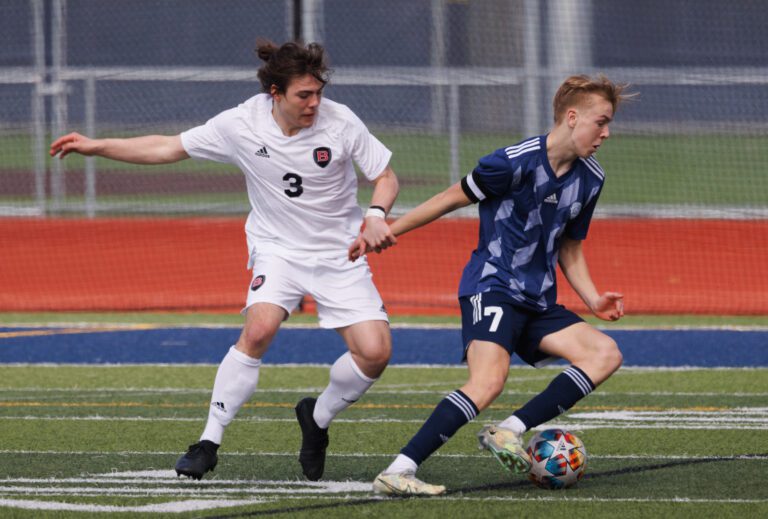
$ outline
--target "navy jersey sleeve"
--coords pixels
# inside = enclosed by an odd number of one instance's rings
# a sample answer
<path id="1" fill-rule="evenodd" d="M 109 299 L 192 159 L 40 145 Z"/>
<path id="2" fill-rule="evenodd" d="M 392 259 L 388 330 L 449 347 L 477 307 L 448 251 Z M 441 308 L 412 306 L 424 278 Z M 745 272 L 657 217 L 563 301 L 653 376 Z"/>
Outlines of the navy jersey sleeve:
<path id="1" fill-rule="evenodd" d="M 593 192 L 591 192 L 587 203 L 575 218 L 569 221 L 566 227 L 566 236 L 574 240 L 585 240 L 597 202 L 602 189 L 602 185 L 593 188 Z"/>
<path id="2" fill-rule="evenodd" d="M 462 190 L 472 202 L 476 203 L 485 199 L 501 196 L 508 191 L 512 178 L 511 164 L 505 153 L 504 149 L 499 149 L 489 155 L 482 157 L 472 172 L 461 180 Z"/>

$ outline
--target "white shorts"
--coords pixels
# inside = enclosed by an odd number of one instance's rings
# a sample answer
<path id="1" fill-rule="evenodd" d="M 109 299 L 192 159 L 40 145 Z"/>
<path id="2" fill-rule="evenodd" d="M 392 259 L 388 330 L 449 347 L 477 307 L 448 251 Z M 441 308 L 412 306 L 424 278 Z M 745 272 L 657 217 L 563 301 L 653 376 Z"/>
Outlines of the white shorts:
<path id="1" fill-rule="evenodd" d="M 248 291 L 246 309 L 256 303 L 272 303 L 283 308 L 290 314 L 299 304 L 306 295 L 311 295 L 316 303 L 320 327 L 332 329 L 370 320 L 389 320 L 381 298 L 373 282 L 369 267 L 364 257 L 352 263 L 345 256 L 337 258 L 322 258 L 314 256 L 287 256 L 270 253 L 257 253 L 253 259 L 253 275 Z"/>

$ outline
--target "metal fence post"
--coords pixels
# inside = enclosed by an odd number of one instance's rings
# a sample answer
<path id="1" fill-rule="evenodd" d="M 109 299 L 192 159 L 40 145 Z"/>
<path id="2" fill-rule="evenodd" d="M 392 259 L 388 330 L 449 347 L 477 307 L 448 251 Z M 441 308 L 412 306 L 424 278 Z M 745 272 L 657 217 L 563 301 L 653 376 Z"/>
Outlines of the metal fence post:
<path id="1" fill-rule="evenodd" d="M 31 111 L 33 131 L 32 154 L 35 179 L 35 197 L 38 213 L 42 216 L 46 215 L 46 166 L 45 143 L 45 94 L 44 90 L 46 73 L 45 58 L 45 44 L 43 0 L 32 0 L 32 7 L 33 18 L 31 22 L 32 37 L 34 54 L 35 81 L 31 99 Z"/>
<path id="2" fill-rule="evenodd" d="M 52 33 L 51 54 L 52 58 L 51 81 L 53 90 L 52 99 L 52 128 L 53 138 L 60 136 L 65 131 L 67 116 L 67 96 L 66 87 L 62 79 L 62 69 L 65 65 L 66 59 L 66 27 L 65 20 L 66 0 L 52 0 Z M 62 210 L 65 202 L 66 190 L 64 161 L 56 160 L 52 162 L 51 181 L 52 209 L 57 212 Z"/>
<path id="3" fill-rule="evenodd" d="M 460 136 L 461 132 L 460 127 L 460 85 L 456 82 L 452 82 L 449 86 L 449 104 L 448 108 L 449 130 L 450 166 L 450 186 L 459 181 L 460 176 Z"/>
<path id="4" fill-rule="evenodd" d="M 430 64 L 437 76 L 445 76 L 447 39 L 445 18 L 446 14 L 445 0 L 432 0 L 431 5 L 431 33 Z M 436 134 L 444 131 L 445 123 L 445 105 L 446 99 L 444 86 L 438 81 L 435 82 L 431 88 L 431 110 L 432 131 Z"/>
<path id="5" fill-rule="evenodd" d="M 94 218 L 97 206 L 96 199 L 96 178 L 95 157 L 89 156 L 85 158 L 85 184 L 84 188 L 85 198 L 85 210 L 88 218 Z M 85 79 L 84 86 L 85 118 L 85 128 L 86 134 L 90 137 L 95 137 L 96 103 L 96 80 L 94 76 L 90 76 Z"/>
<path id="6" fill-rule="evenodd" d="M 541 110 L 541 87 L 539 78 L 540 74 L 540 48 L 539 39 L 540 21 L 539 4 L 538 0 L 525 0 L 524 7 L 524 25 L 525 35 L 523 39 L 524 48 L 523 53 L 525 77 L 523 81 L 523 124 L 524 136 L 539 135 L 546 127 L 546 121 L 542 121 Z"/>

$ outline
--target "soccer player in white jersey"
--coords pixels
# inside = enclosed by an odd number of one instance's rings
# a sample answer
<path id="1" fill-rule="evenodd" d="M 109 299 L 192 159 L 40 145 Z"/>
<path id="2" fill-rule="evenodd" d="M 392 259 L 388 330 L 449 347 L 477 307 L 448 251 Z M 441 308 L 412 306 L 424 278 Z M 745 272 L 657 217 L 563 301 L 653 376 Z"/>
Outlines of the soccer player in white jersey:
<path id="1" fill-rule="evenodd" d="M 623 358 L 614 340 L 556 302 L 556 264 L 590 311 L 603 320 L 615 321 L 623 316 L 623 295 L 616 292 L 599 293 L 590 277 L 582 246 L 605 177 L 593 155 L 609 136 L 609 125 L 626 88 L 603 77 L 572 76 L 561 85 L 554 99 L 554 126 L 549 134 L 531 138 L 483 157 L 472 172 L 456 184 L 406 214 L 390 226 L 396 237 L 471 203 L 479 203 L 479 243 L 464 270 L 458 291 L 462 315 L 463 359 L 468 363 L 469 381 L 440 402 L 425 423 L 386 470 L 377 476 L 373 484 L 374 492 L 391 495 L 437 495 L 445 492 L 445 486 L 425 483 L 414 476 L 419 465 L 481 411 L 487 408 L 503 391 L 513 352 L 536 368 L 560 357 L 572 364 L 543 391 L 499 424 L 484 426 L 478 435 L 480 447 L 488 450 L 511 472 L 527 472 L 531 463 L 522 443 L 523 433 L 565 412 L 618 369 Z M 371 248 L 360 238 L 349 250 L 353 260 Z"/>
<path id="2" fill-rule="evenodd" d="M 303 398 L 294 409 L 303 434 L 299 458 L 305 477 L 315 481 L 323 475 L 329 425 L 337 414 L 359 399 L 383 372 L 391 355 L 391 337 L 387 315 L 366 263 L 354 264 L 347 260 L 348 248 L 357 238 L 377 252 L 397 242 L 384 219 L 398 195 L 398 181 L 389 164 L 391 152 L 372 135 L 350 108 L 321 97 L 329 75 L 321 45 L 289 42 L 279 47 L 269 42 L 260 42 L 256 53 L 265 62 L 257 74 L 264 92 L 192 129 L 175 136 L 154 135 L 124 139 L 91 139 L 73 132 L 52 142 L 50 154 L 63 157 L 72 152 L 141 164 L 173 163 L 191 157 L 236 165 L 244 172 L 251 209 L 245 228 L 253 275 L 245 307 L 245 325 L 239 338 L 221 361 L 214 383 L 207 424 L 201 436 L 176 463 L 176 473 L 198 479 L 216 466 L 224 430 L 257 387 L 261 360 L 280 325 L 308 293 L 316 300 L 320 327 L 336 329 L 349 348 L 331 367 L 329 384 L 317 398 Z M 357 181 L 353 162 L 373 185 L 371 204 L 364 217 L 357 201 Z"/>

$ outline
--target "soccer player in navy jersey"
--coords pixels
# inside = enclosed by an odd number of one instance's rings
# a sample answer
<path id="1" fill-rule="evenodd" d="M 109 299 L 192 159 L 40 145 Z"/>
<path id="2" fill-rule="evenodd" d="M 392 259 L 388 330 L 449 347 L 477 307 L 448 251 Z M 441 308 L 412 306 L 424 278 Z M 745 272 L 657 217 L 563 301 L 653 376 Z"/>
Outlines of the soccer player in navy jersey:
<path id="1" fill-rule="evenodd" d="M 391 225 L 392 234 L 400 235 L 472 203 L 479 203 L 479 242 L 463 272 L 458 293 L 462 315 L 463 357 L 470 369 L 467 384 L 446 396 L 394 461 L 373 483 L 374 492 L 391 495 L 437 495 L 445 492 L 445 486 L 425 483 L 414 476 L 419 465 L 462 427 L 490 405 L 503 391 L 513 353 L 536 368 L 561 357 L 571 365 L 552 380 L 548 387 L 499 424 L 484 426 L 478 435 L 480 447 L 489 450 L 507 470 L 527 473 L 531 463 L 522 443 L 523 433 L 562 414 L 592 391 L 620 367 L 623 358 L 614 340 L 556 302 L 556 265 L 592 313 L 603 320 L 614 321 L 624 316 L 622 293 L 598 292 L 590 276 L 582 247 L 606 175 L 593 156 L 610 134 L 609 127 L 619 103 L 626 98 L 625 85 L 616 84 L 603 77 L 572 76 L 563 81 L 554 98 L 554 126 L 549 134 L 530 138 L 481 158 L 475 169 L 459 182 L 407 213 Z M 359 238 L 350 249 L 350 259 L 355 259 L 370 249 Z"/>

